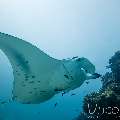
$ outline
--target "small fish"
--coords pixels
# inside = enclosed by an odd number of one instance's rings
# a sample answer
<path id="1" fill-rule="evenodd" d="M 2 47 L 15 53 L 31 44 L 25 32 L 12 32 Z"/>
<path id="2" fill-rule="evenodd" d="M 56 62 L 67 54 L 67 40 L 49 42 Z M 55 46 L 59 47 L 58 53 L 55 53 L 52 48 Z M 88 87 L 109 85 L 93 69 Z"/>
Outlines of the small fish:
<path id="1" fill-rule="evenodd" d="M 75 61 L 80 61 L 78 62 L 82 61 L 82 58 L 79 58 Z"/>
<path id="2" fill-rule="evenodd" d="M 76 56 L 71 59 L 75 59 L 79 57 L 77 56 Z"/>
<path id="3" fill-rule="evenodd" d="M 65 89 L 61 89 L 55 88 L 54 91 L 59 92 Z"/>
<path id="4" fill-rule="evenodd" d="M 67 92 L 62 92 L 62 97 L 65 93 Z"/>
<path id="5" fill-rule="evenodd" d="M 76 95 L 75 93 L 72 93 L 71 96 Z"/>
<path id="6" fill-rule="evenodd" d="M 57 101 L 54 105 L 55 108 L 58 104 Z"/>
<path id="7" fill-rule="evenodd" d="M 87 81 L 86 84 L 89 84 L 89 81 Z"/>
<path id="8" fill-rule="evenodd" d="M 69 76 L 65 74 L 64 76 L 68 79 L 69 79 Z"/>

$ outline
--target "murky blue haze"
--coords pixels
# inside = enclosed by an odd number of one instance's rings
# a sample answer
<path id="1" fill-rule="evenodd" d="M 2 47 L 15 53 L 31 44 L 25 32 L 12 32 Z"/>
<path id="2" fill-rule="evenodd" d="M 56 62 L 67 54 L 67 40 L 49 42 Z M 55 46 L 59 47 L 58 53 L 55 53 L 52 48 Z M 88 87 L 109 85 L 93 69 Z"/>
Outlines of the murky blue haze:
<path id="1" fill-rule="evenodd" d="M 120 49 L 120 1 L 118 0 L 73 0 L 19 0 L 0 0 L 0 31 L 23 39 L 35 45 L 42 50 L 51 56 L 58 59 L 69 58 L 76 56 L 82 57 L 83 56 L 89 59 L 94 63 L 96 67 L 96 71 L 101 74 L 107 71 L 104 67 L 108 64 L 108 60 L 114 53 L 114 52 Z M 40 104 L 32 105 L 26 105 L 14 102 L 7 104 L 0 104 L 0 120 L 63 120 L 71 120 L 77 116 L 82 111 L 83 97 L 87 94 L 93 91 L 97 91 L 101 86 L 101 82 L 99 78 L 95 80 L 90 80 L 89 84 L 84 83 L 81 87 L 69 92 L 62 97 L 60 93 L 48 101 Z M 7 58 L 1 50 L 0 53 L 0 99 L 5 100 L 10 98 L 11 94 L 13 79 L 12 68 Z M 55 108 L 54 105 L 57 102 L 58 104 Z M 70 95 L 73 93 L 77 94 L 73 96 Z"/>

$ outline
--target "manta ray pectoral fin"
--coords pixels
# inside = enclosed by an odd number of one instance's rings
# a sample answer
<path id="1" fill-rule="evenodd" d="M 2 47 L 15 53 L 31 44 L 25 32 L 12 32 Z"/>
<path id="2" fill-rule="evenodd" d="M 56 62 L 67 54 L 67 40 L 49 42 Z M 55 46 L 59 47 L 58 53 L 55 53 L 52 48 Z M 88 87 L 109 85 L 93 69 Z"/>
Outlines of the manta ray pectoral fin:
<path id="1" fill-rule="evenodd" d="M 49 85 L 48 87 L 49 80 L 52 74 L 52 73 L 60 63 L 60 61 L 53 58 L 52 58 L 40 50 L 36 47 L 29 43 L 25 41 L 15 37 L 2 33 L 0 33 L 0 48 L 5 54 L 8 58 L 12 66 L 13 70 L 14 77 L 13 98 L 16 100 L 23 102 L 28 102 L 35 103 L 43 100 L 49 98 L 49 94 L 48 96 L 43 94 L 39 95 L 41 90 L 44 90 L 46 87 L 48 91 L 49 89 Z"/>
<path id="2" fill-rule="evenodd" d="M 15 64 L 22 66 L 24 70 L 25 69 L 27 70 L 31 68 L 31 69 L 35 69 L 36 71 L 36 68 L 39 69 L 39 67 L 44 66 L 44 64 L 47 64 L 46 68 L 47 67 L 54 67 L 55 63 L 57 64 L 60 61 L 58 60 L 57 60 L 49 56 L 35 46 L 34 46 L 31 44 L 23 40 L 16 37 L 11 36 L 3 33 L 0 33 L 0 48 L 7 56 L 11 63 L 13 67 L 17 65 Z"/>

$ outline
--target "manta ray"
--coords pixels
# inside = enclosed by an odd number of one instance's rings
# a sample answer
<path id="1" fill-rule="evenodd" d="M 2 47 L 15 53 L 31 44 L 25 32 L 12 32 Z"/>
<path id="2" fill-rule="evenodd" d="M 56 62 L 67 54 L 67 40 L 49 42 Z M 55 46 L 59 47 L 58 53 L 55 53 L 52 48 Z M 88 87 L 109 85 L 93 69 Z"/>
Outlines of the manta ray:
<path id="1" fill-rule="evenodd" d="M 88 59 L 83 57 L 79 58 L 80 57 L 74 57 L 71 59 L 67 59 L 59 60 L 51 57 L 36 47 L 36 46 L 16 37 L 7 34 L 1 33 L 0 34 L 0 48 L 7 57 L 11 64 L 13 71 L 14 78 L 12 94 L 12 100 L 19 101 L 17 102 L 28 104 L 36 104 L 47 101 L 51 98 L 56 94 L 62 91 L 67 92 L 81 86 L 85 80 L 91 79 L 95 79 L 99 77 L 99 74 L 95 73 L 95 67 Z"/>

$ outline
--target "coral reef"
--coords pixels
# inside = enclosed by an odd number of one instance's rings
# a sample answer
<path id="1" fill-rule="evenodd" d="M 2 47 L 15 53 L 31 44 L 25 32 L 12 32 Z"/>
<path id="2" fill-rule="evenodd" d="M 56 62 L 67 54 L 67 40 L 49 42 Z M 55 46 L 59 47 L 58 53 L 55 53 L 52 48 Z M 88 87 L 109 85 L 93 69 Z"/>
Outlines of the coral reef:
<path id="1" fill-rule="evenodd" d="M 100 92 L 95 92 L 90 94 L 86 96 L 85 96 L 84 100 L 83 109 L 83 113 L 82 113 L 75 119 L 78 120 L 120 120 L 120 51 L 117 51 L 109 60 L 109 64 L 108 68 L 112 71 L 110 72 L 106 72 L 101 78 L 102 84 L 102 88 L 98 91 Z"/>

